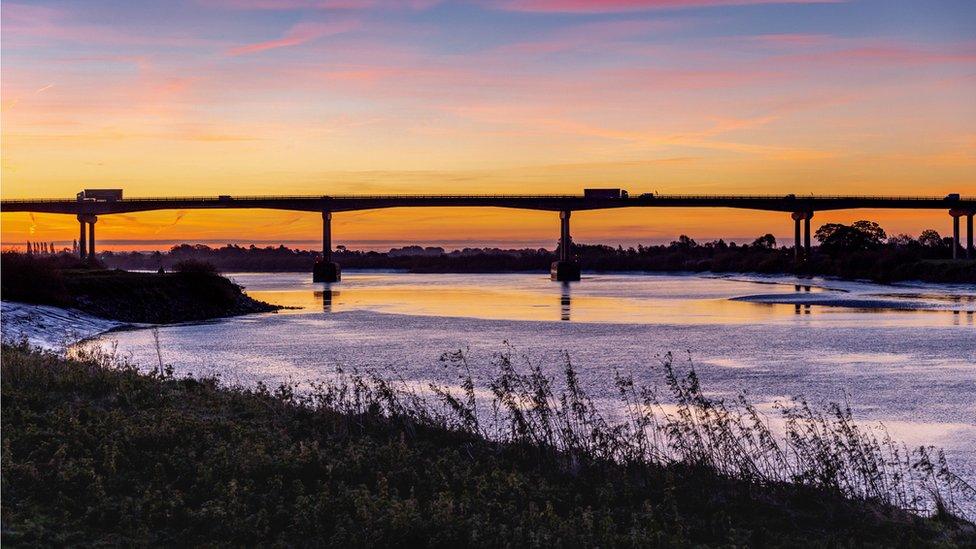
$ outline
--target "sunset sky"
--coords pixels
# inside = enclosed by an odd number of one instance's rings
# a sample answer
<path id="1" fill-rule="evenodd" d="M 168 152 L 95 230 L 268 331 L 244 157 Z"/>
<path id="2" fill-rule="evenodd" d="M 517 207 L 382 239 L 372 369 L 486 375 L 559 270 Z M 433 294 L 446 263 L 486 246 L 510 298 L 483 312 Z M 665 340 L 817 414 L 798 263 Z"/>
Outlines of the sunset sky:
<path id="1" fill-rule="evenodd" d="M 971 0 L 784 1 L 748 0 L 478 0 L 466 2 L 355 0 L 269 0 L 87 1 L 2 3 L 2 197 L 70 197 L 85 187 L 120 187 L 129 196 L 248 194 L 463 193 L 577 193 L 587 186 L 623 187 L 632 192 L 915 195 L 976 194 L 976 3 Z M 336 214 L 333 224 L 335 244 L 379 248 L 409 243 L 553 247 L 559 231 L 554 213 L 483 209 L 414 209 Z M 100 217 L 97 228 L 101 246 L 152 249 L 178 242 L 296 243 L 313 246 L 320 234 L 320 215 L 270 211 L 164 212 Z M 636 209 L 577 213 L 572 229 L 576 241 L 630 244 L 673 240 L 677 235 L 745 240 L 769 231 L 791 243 L 792 221 L 784 214 L 729 210 Z M 70 242 L 77 234 L 77 220 L 68 216 L 3 213 L 2 240 L 5 247 L 31 240 Z M 874 218 L 892 233 L 951 228 L 947 212 L 846 212 L 817 214 L 813 223 Z"/>

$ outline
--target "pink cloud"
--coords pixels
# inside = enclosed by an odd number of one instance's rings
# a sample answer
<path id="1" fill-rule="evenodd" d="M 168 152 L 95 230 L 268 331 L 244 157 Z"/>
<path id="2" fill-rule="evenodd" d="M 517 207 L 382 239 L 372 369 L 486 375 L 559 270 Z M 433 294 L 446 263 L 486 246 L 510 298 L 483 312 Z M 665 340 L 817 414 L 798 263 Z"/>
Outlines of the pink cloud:
<path id="1" fill-rule="evenodd" d="M 29 25 L 48 24 L 63 17 L 63 12 L 57 9 L 49 7 L 29 5 L 5 2 L 1 11 L 3 24 L 16 26 L 25 25 Z"/>
<path id="2" fill-rule="evenodd" d="M 636 38 L 646 34 L 679 30 L 688 27 L 691 22 L 674 20 L 631 20 L 627 21 L 611 21 L 588 23 L 559 29 L 538 40 L 512 43 L 500 46 L 489 52 L 489 54 L 507 56 L 511 54 L 528 55 L 545 54 L 571 50 L 579 48 L 598 49 L 609 43 L 618 43 Z"/>
<path id="3" fill-rule="evenodd" d="M 589 13 L 639 11 L 661 9 L 675 9 L 724 6 L 733 6 L 763 4 L 791 4 L 834 3 L 843 2 L 847 0 L 506 0 L 497 5 L 499 8 L 512 11 L 540 12 Z"/>
<path id="4" fill-rule="evenodd" d="M 356 10 L 370 8 L 375 4 L 375 0 L 199 0 L 204 6 L 227 9 L 244 10 L 266 10 L 285 11 L 307 9 L 338 10 Z"/>
<path id="5" fill-rule="evenodd" d="M 751 41 L 763 44 L 767 44 L 779 46 L 808 46 L 823 45 L 828 43 L 834 38 L 829 35 L 819 34 L 765 34 L 748 37 Z"/>
<path id="6" fill-rule="evenodd" d="M 2 21 L 5 38 L 5 48 L 15 45 L 19 47 L 28 47 L 38 44 L 47 44 L 52 41 L 77 42 L 87 44 L 118 45 L 152 45 L 174 47 L 211 46 L 215 41 L 196 38 L 177 33 L 169 34 L 153 34 L 142 31 L 128 30 L 112 25 L 98 25 L 78 23 L 73 13 L 68 10 L 4 2 L 2 12 Z"/>
<path id="7" fill-rule="evenodd" d="M 356 22 L 347 20 L 328 23 L 314 23 L 306 22 L 297 24 L 287 31 L 281 38 L 273 40 L 239 46 L 229 49 L 227 53 L 232 56 L 236 56 L 256 53 L 274 49 L 301 45 L 323 37 L 344 33 L 354 29 L 360 25 Z"/>

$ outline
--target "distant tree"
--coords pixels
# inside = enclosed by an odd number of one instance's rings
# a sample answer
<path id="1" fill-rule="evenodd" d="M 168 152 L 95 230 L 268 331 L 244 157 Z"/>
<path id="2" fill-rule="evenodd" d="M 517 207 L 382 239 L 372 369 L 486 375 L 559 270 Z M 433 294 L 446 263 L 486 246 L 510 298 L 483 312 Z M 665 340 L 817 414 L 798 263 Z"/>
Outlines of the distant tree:
<path id="1" fill-rule="evenodd" d="M 920 235 L 918 239 L 919 244 L 928 248 L 940 248 L 943 244 L 943 239 L 937 231 L 933 229 L 925 229 Z"/>
<path id="2" fill-rule="evenodd" d="M 754 240 L 751 246 L 755 248 L 768 249 L 774 249 L 776 246 L 776 240 L 774 235 L 768 233 L 762 236 L 761 236 Z"/>
<path id="3" fill-rule="evenodd" d="M 669 246 L 670 248 L 677 249 L 686 250 L 697 247 L 698 245 L 695 241 L 686 235 L 680 235 L 677 241 L 672 241 Z"/>
<path id="4" fill-rule="evenodd" d="M 852 227 L 863 233 L 873 242 L 877 243 L 878 246 L 887 238 L 887 234 L 881 226 L 875 222 L 866 220 L 860 220 L 853 223 Z"/>
<path id="5" fill-rule="evenodd" d="M 914 238 L 907 234 L 898 234 L 900 235 L 893 236 L 888 239 L 888 244 L 893 245 L 899 247 L 906 247 L 911 246 L 917 243 L 917 242 Z"/>
<path id="6" fill-rule="evenodd" d="M 815 231 L 814 236 L 818 241 L 822 243 L 829 239 L 838 231 L 847 226 L 838 223 L 828 223 L 821 226 Z"/>
<path id="7" fill-rule="evenodd" d="M 815 237 L 821 244 L 821 248 L 826 252 L 851 251 L 862 251 L 880 248 L 886 237 L 886 233 L 877 223 L 862 220 L 849 225 L 834 223 L 829 223 L 822 226 L 815 231 Z"/>

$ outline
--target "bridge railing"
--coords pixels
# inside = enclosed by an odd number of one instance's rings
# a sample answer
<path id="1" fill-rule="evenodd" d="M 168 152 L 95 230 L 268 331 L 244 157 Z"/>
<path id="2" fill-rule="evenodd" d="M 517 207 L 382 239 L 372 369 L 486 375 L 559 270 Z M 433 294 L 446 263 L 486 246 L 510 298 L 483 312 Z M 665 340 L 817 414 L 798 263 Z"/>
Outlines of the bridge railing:
<path id="1" fill-rule="evenodd" d="M 111 202 L 129 203 L 146 202 L 215 202 L 220 203 L 242 201 L 337 200 L 387 200 L 410 199 L 494 199 L 499 200 L 516 199 L 534 199 L 538 200 L 557 199 L 585 199 L 584 195 L 538 195 L 516 194 L 507 195 L 491 194 L 447 195 L 417 194 L 394 194 L 370 195 L 258 195 L 221 197 L 215 196 L 149 197 L 136 197 L 117 200 Z M 774 195 L 717 195 L 695 194 L 656 194 L 648 197 L 632 196 L 626 199 L 602 198 L 590 200 L 793 200 L 802 201 L 859 200 L 882 201 L 941 201 L 949 203 L 956 201 L 942 196 L 888 196 L 866 195 L 798 195 L 794 196 Z M 7 204 L 51 203 L 76 203 L 76 199 L 42 198 L 44 199 L 4 199 L 0 202 Z M 970 201 L 976 198 L 960 196 L 959 201 Z"/>

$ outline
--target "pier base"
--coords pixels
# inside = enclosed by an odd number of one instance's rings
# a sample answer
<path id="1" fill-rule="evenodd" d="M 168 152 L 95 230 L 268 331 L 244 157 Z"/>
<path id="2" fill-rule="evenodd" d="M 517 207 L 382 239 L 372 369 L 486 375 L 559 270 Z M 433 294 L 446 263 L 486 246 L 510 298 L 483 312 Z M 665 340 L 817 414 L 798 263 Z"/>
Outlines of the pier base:
<path id="1" fill-rule="evenodd" d="M 339 264 L 334 262 L 318 260 L 313 267 L 313 282 L 324 282 L 328 283 L 335 282 L 339 282 L 341 278 L 341 269 Z"/>
<path id="2" fill-rule="evenodd" d="M 581 278 L 581 270 L 578 263 L 573 261 L 554 261 L 551 266 L 551 279 L 554 281 L 560 281 L 564 282 L 573 281 L 579 281 Z"/>

